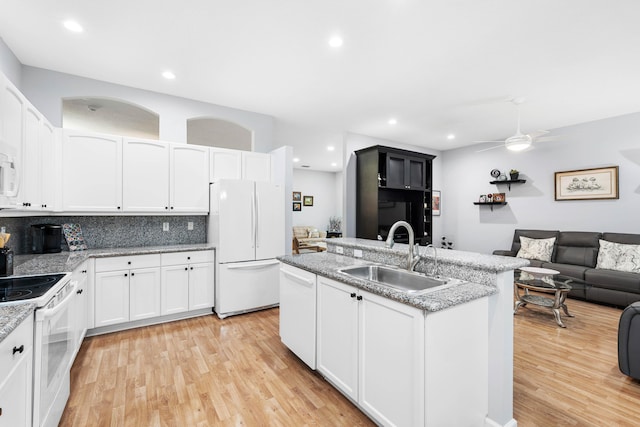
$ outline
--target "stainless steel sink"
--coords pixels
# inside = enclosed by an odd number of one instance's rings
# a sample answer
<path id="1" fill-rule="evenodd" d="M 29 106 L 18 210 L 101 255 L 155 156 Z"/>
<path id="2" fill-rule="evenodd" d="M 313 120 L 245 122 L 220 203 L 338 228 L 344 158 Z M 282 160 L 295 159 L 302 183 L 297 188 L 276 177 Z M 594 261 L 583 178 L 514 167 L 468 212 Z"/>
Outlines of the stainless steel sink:
<path id="1" fill-rule="evenodd" d="M 337 270 L 341 273 L 356 278 L 372 281 L 384 286 L 409 293 L 422 293 L 446 288 L 456 284 L 464 283 L 463 280 L 439 277 L 432 277 L 419 273 L 381 265 L 366 265 L 364 266 L 357 266 L 347 267 Z"/>

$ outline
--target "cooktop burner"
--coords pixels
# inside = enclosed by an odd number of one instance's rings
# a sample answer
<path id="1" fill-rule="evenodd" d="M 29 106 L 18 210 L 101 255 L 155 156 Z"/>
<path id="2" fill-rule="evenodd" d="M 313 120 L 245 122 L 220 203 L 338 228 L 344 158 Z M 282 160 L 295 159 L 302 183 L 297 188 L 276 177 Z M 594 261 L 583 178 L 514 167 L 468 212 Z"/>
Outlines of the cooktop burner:
<path id="1" fill-rule="evenodd" d="M 27 276 L 0 278 L 0 303 L 4 302 L 13 301 L 25 300 L 37 298 L 43 295 L 60 280 L 66 275 L 64 274 L 50 274 L 46 275 Z"/>

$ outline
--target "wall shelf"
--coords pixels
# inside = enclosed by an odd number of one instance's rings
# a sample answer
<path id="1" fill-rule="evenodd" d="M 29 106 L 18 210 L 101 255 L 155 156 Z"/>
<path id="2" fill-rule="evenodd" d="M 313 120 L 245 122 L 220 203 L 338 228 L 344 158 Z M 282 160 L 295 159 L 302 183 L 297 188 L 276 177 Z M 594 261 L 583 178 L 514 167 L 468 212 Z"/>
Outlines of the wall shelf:
<path id="1" fill-rule="evenodd" d="M 507 205 L 507 204 L 506 200 L 505 202 L 473 202 L 474 205 L 486 205 L 491 207 L 491 211 L 493 211 L 493 206 L 496 205 Z"/>
<path id="2" fill-rule="evenodd" d="M 508 184 L 508 188 L 510 192 L 512 182 L 513 183 L 518 183 L 518 184 L 522 183 L 526 183 L 526 180 L 524 179 L 519 179 L 515 180 L 498 180 L 490 181 L 490 184 Z"/>

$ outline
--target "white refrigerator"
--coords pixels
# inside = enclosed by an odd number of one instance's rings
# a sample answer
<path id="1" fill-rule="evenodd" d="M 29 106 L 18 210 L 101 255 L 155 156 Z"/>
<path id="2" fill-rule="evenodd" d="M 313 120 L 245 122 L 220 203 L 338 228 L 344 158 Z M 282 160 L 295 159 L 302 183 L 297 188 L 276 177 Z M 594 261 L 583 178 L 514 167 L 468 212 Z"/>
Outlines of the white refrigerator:
<path id="1" fill-rule="evenodd" d="M 283 254 L 285 249 L 284 219 L 284 188 L 271 183 L 242 180 L 221 180 L 210 185 L 210 211 L 208 227 L 208 241 L 216 246 L 216 260 L 215 311 L 220 318 L 278 305 L 279 301 L 279 262 L 274 258 Z"/>

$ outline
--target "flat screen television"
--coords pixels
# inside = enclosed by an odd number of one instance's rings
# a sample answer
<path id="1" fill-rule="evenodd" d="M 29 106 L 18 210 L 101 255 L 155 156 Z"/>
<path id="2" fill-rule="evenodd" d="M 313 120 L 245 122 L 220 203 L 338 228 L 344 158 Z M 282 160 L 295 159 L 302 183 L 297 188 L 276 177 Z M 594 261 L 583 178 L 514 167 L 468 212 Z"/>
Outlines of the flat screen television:
<path id="1" fill-rule="evenodd" d="M 405 221 L 411 223 L 411 202 L 403 201 L 386 201 L 378 200 L 378 235 L 384 240 L 388 237 L 389 231 L 393 224 L 398 221 Z M 403 226 L 396 231 L 394 238 L 394 241 L 399 242 L 408 242 L 408 232 Z"/>

